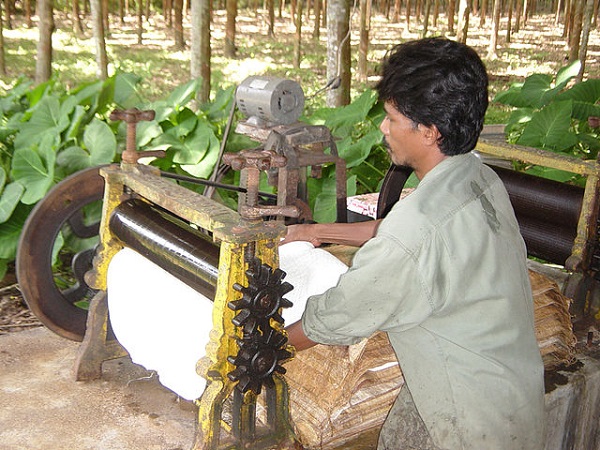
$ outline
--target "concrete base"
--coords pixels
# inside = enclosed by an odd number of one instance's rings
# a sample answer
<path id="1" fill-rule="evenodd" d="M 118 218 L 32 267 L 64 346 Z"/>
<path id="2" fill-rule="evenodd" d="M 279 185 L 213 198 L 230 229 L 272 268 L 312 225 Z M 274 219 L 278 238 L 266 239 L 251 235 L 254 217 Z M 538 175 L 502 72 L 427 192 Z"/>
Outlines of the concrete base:
<path id="1" fill-rule="evenodd" d="M 5 450 L 29 450 L 33 449 L 66 450 L 173 450 L 190 448 L 195 434 L 196 408 L 192 402 L 182 400 L 166 389 L 147 371 L 133 364 L 126 358 L 105 362 L 102 380 L 87 382 L 74 382 L 73 367 L 79 344 L 60 337 L 45 328 L 0 336 L 0 449 Z"/>
<path id="2" fill-rule="evenodd" d="M 124 358 L 104 363 L 102 380 L 89 382 L 75 382 L 73 375 L 73 367 L 79 344 L 61 338 L 44 328 L 0 336 L 0 449 L 7 450 L 50 449 L 55 450 L 181 450 L 190 448 L 194 439 L 196 416 L 196 406 L 191 402 L 182 400 L 161 385 L 155 376 Z M 578 355 L 579 363 L 570 369 L 553 373 L 547 379 L 546 407 L 548 420 L 546 450 L 600 450 L 600 349 L 596 343 L 592 348 L 583 348 Z M 374 448 L 375 438 L 362 436 L 345 449 L 366 450 Z"/>

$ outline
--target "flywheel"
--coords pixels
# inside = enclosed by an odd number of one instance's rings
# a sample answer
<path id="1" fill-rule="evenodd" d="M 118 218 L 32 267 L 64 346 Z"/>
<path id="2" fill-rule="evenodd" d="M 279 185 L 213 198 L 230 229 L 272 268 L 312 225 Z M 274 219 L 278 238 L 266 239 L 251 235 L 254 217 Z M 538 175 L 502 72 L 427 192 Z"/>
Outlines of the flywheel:
<path id="1" fill-rule="evenodd" d="M 90 210 L 99 210 L 104 190 L 104 180 L 99 174 L 99 166 L 75 173 L 54 186 L 43 199 L 38 202 L 30 214 L 23 228 L 18 248 L 16 262 L 16 274 L 22 294 L 28 306 L 44 325 L 59 335 L 75 341 L 82 341 L 86 330 L 87 312 L 85 305 L 93 293 L 83 279 L 83 274 L 90 269 L 99 230 L 99 214 L 90 214 Z M 71 262 L 71 267 L 64 276 L 58 277 L 53 268 L 53 256 L 55 245 L 59 239 L 69 239 L 78 243 L 80 247 Z"/>

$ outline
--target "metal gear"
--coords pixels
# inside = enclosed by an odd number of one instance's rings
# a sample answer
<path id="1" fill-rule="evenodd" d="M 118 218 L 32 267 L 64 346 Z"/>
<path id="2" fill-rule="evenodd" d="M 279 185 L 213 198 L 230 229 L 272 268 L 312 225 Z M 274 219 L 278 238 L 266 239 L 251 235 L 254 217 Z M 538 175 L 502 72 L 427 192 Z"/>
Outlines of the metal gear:
<path id="1" fill-rule="evenodd" d="M 235 283 L 233 288 L 243 294 L 242 299 L 229 302 L 228 306 L 233 310 L 239 312 L 231 321 L 243 330 L 243 337 L 237 340 L 239 351 L 237 355 L 228 357 L 228 361 L 237 367 L 227 375 L 233 381 L 238 381 L 236 387 L 243 393 L 252 390 L 256 395 L 261 392 L 263 384 L 270 388 L 274 387 L 273 375 L 277 372 L 284 375 L 285 369 L 279 364 L 293 356 L 286 348 L 287 340 L 286 335 L 272 326 L 272 320 L 282 325 L 284 320 L 280 313 L 281 308 L 290 307 L 293 303 L 282 297 L 292 290 L 293 286 L 289 283 L 282 281 L 285 276 L 285 272 L 279 269 L 274 270 L 266 264 L 262 264 L 258 258 L 253 258 L 250 262 L 250 267 L 246 272 L 248 283 L 247 288 Z"/>

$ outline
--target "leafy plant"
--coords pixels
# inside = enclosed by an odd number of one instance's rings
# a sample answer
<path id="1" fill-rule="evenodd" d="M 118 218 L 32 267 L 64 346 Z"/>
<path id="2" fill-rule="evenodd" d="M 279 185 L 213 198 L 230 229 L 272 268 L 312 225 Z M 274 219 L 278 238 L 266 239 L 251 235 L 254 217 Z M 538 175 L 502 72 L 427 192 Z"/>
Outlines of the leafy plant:
<path id="1" fill-rule="evenodd" d="M 385 114 L 382 105 L 377 102 L 377 93 L 372 90 L 367 90 L 348 106 L 337 108 L 323 108 L 315 110 L 311 116 L 302 118 L 307 122 L 316 125 L 324 125 L 328 127 L 336 139 L 336 144 L 339 156 L 346 160 L 347 170 L 347 194 L 352 195 L 377 191 L 390 163 L 384 146 L 379 126 Z M 309 179 L 309 196 L 314 218 L 317 222 L 335 222 L 335 170 L 331 165 L 323 169 L 323 177 L 319 179 Z"/>
<path id="2" fill-rule="evenodd" d="M 515 108 L 506 124 L 505 131 L 509 143 L 538 148 L 579 157 L 585 159 L 597 159 L 600 148 L 599 130 L 591 127 L 588 121 L 590 117 L 600 116 L 600 79 L 591 79 L 575 84 L 570 83 L 579 71 L 581 62 L 577 61 L 557 71 L 556 77 L 544 74 L 532 74 L 522 83 L 514 84 L 507 90 L 498 94 L 493 101 Z M 572 175 L 555 170 L 530 167 L 527 171 L 563 181 L 572 178 Z"/>
<path id="3" fill-rule="evenodd" d="M 210 175 L 217 158 L 220 140 L 233 97 L 233 89 L 218 91 L 214 102 L 200 106 L 197 113 L 187 106 L 196 96 L 200 84 L 196 79 L 178 87 L 163 100 L 152 102 L 145 101 L 138 88 L 141 79 L 133 74 L 119 73 L 107 80 L 85 84 L 68 93 L 51 81 L 32 88 L 31 82 L 21 79 L 6 96 L 0 99 L 0 242 L 0 279 L 4 276 L 8 264 L 15 259 L 20 232 L 30 212 L 54 185 L 72 173 L 88 168 L 119 161 L 126 142 L 126 124 L 111 122 L 108 117 L 112 110 L 133 108 L 156 110 L 154 121 L 140 123 L 136 134 L 138 150 L 161 149 L 166 151 L 167 157 L 149 162 L 162 169 L 202 177 Z M 60 234 L 57 240 L 55 254 L 62 245 L 78 246 Z M 243 139 L 234 137 L 228 143 L 228 152 L 242 145 Z"/>

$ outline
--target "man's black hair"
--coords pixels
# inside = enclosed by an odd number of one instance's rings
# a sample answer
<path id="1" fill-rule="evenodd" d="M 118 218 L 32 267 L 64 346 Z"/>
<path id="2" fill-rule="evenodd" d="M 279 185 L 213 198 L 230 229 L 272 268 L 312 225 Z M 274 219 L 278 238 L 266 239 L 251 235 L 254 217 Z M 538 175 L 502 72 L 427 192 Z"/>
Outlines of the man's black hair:
<path id="1" fill-rule="evenodd" d="M 488 79 L 485 66 L 475 51 L 466 45 L 442 38 L 428 38 L 399 44 L 393 47 L 383 62 L 381 79 L 376 87 L 381 101 L 390 102 L 397 110 L 415 123 L 427 126 L 435 125 L 441 134 L 439 145 L 443 154 L 450 156 L 469 152 L 474 148 L 479 137 L 488 103 Z"/>

